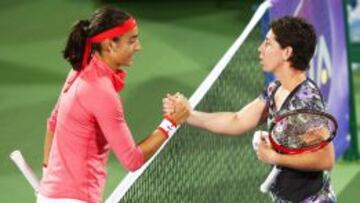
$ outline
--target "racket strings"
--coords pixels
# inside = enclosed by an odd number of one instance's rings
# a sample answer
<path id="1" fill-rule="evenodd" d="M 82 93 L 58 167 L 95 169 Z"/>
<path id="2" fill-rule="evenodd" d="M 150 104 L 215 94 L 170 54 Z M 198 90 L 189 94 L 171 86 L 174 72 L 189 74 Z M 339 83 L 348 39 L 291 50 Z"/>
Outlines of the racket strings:
<path id="1" fill-rule="evenodd" d="M 296 114 L 292 114 L 288 116 L 284 117 L 277 123 L 275 125 L 271 132 L 271 135 L 276 143 L 282 146 L 295 149 L 309 147 L 318 145 L 324 142 L 329 140 L 335 131 L 336 131 L 335 126 L 333 121 L 325 116 L 321 115 L 306 113 L 300 113 Z"/>

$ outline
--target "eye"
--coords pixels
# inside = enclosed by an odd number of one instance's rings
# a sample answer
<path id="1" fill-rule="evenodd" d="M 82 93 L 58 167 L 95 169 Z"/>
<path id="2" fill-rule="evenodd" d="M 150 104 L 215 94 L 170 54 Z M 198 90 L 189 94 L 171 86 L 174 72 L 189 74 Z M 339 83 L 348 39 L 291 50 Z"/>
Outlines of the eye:
<path id="1" fill-rule="evenodd" d="M 265 41 L 265 46 L 267 47 L 271 46 L 271 43 L 269 41 Z"/>
<path id="2" fill-rule="evenodd" d="M 129 44 L 133 44 L 137 43 L 139 39 L 137 38 L 132 38 L 129 40 Z"/>

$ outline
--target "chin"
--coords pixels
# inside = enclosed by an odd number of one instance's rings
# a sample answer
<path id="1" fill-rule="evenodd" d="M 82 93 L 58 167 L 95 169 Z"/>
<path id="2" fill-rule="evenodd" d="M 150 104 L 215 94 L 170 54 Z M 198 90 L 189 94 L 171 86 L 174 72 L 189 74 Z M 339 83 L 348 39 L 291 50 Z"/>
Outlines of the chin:
<path id="1" fill-rule="evenodd" d="M 133 62 L 131 61 L 129 62 L 125 62 L 120 64 L 119 66 L 123 66 L 127 67 L 131 66 Z"/>
<path id="2" fill-rule="evenodd" d="M 267 73 L 271 73 L 275 70 L 273 68 L 269 68 L 264 66 L 263 65 L 262 70 Z"/>
<path id="3" fill-rule="evenodd" d="M 133 64 L 132 60 L 131 62 L 129 62 L 123 65 L 129 67 Z"/>
<path id="4" fill-rule="evenodd" d="M 263 69 L 263 72 L 268 73 L 272 73 L 274 71 Z"/>
<path id="5" fill-rule="evenodd" d="M 130 59 L 130 60 L 125 61 L 123 65 L 126 66 L 131 66 L 133 64 L 133 60 Z"/>
<path id="6" fill-rule="evenodd" d="M 262 71 L 267 73 L 271 71 L 270 70 L 264 66 L 262 66 Z"/>

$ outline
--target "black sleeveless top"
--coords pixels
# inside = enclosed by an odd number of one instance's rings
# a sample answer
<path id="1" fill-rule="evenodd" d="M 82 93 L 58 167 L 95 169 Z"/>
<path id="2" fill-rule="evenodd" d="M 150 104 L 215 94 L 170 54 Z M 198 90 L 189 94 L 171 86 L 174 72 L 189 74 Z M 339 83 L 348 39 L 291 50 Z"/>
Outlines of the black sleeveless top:
<path id="1" fill-rule="evenodd" d="M 286 112 L 298 109 L 312 109 L 320 111 L 325 111 L 325 105 L 320 90 L 312 80 L 308 78 L 296 87 L 288 96 L 277 112 L 274 96 L 278 88 L 281 86 L 280 81 L 274 81 L 267 86 L 259 97 L 262 100 L 267 103 L 268 112 L 267 123 L 269 129 L 274 123 L 274 117 L 277 115 L 286 113 Z M 271 188 L 271 192 L 279 198 L 293 202 L 298 202 L 320 191 L 326 181 L 327 177 L 324 171 L 317 171 L 313 172 L 305 171 L 283 167 L 278 167 L 282 170 L 277 177 L 275 182 Z"/>

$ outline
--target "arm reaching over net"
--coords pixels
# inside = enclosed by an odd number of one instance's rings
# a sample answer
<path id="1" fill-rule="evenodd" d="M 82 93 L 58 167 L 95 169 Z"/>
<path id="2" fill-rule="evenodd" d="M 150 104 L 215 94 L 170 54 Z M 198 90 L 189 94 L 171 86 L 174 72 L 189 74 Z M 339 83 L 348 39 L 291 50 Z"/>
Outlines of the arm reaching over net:
<path id="1" fill-rule="evenodd" d="M 139 144 L 139 146 L 144 155 L 144 158 L 146 162 L 157 150 L 162 144 L 165 140 L 164 141 L 164 136 L 165 134 L 165 139 L 171 135 L 171 131 L 175 130 L 178 124 L 182 124 L 188 117 L 190 112 L 188 108 L 186 107 L 184 103 L 181 103 L 174 108 L 172 113 L 168 114 L 164 116 L 164 120 L 156 130 L 149 136 Z"/>
<path id="2" fill-rule="evenodd" d="M 237 112 L 219 112 L 209 113 L 193 110 L 189 104 L 188 100 L 182 95 L 178 93 L 174 95 L 168 95 L 163 101 L 163 109 L 166 114 L 171 113 L 175 107 L 181 105 L 186 107 L 190 110 L 190 115 L 185 122 L 195 127 L 207 130 L 214 133 L 228 135 L 240 135 L 253 128 L 258 125 L 262 118 L 266 107 L 266 103 L 259 99 L 255 99 L 250 103 Z"/>

